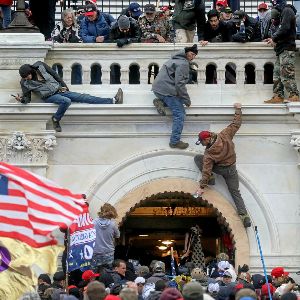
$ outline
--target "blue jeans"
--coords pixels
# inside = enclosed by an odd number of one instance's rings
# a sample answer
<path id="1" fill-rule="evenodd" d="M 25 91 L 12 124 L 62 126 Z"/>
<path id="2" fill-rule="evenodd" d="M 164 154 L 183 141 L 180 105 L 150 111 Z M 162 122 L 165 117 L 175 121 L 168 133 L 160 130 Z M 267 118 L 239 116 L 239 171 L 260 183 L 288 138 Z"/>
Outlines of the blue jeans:
<path id="1" fill-rule="evenodd" d="M 71 102 L 75 102 L 93 104 L 112 104 L 114 99 L 110 98 L 102 98 L 94 96 L 87 94 L 82 94 L 74 92 L 67 91 L 63 93 L 58 93 L 43 99 L 46 103 L 54 103 L 59 105 L 57 112 L 54 114 L 54 118 L 59 121 L 64 115 L 64 114 L 68 108 L 71 104 Z"/>
<path id="2" fill-rule="evenodd" d="M 183 128 L 185 116 L 184 100 L 180 98 L 173 96 L 164 96 L 157 93 L 153 93 L 164 102 L 165 106 L 169 107 L 172 112 L 173 116 L 173 120 L 172 131 L 170 139 L 170 144 L 175 144 L 180 141 L 180 139 Z"/>
<path id="3" fill-rule="evenodd" d="M 3 19 L 3 28 L 7 28 L 8 26 L 11 22 L 11 6 L 7 5 L 0 5 L 1 11 L 2 9 Z"/>

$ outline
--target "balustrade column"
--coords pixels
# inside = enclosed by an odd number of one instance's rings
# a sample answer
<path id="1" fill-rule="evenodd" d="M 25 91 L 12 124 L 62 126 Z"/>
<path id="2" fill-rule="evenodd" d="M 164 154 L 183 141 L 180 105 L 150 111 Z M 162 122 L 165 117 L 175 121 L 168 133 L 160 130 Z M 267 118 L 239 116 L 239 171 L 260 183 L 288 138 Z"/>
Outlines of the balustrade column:
<path id="1" fill-rule="evenodd" d="M 245 82 L 245 72 L 244 67 L 236 66 L 236 83 L 239 84 L 244 84 Z"/>
<path id="2" fill-rule="evenodd" d="M 121 68 L 120 73 L 121 71 L 121 76 L 120 80 L 121 84 L 129 84 L 129 67 L 127 66 L 128 67 L 123 68 L 125 67 Z"/>
<path id="3" fill-rule="evenodd" d="M 256 85 L 263 85 L 264 81 L 264 69 L 260 69 L 256 68 L 255 73 L 256 77 L 255 81 Z"/>
<path id="4" fill-rule="evenodd" d="M 197 71 L 198 75 L 197 78 L 198 84 L 202 84 L 200 83 L 204 84 L 206 80 L 206 74 L 205 69 L 204 69 L 200 67 L 199 67 Z"/>
<path id="5" fill-rule="evenodd" d="M 141 66 L 140 69 L 140 84 L 148 84 L 148 71 L 149 71 L 147 67 L 143 66 Z"/>
<path id="6" fill-rule="evenodd" d="M 110 75 L 111 69 L 110 71 L 110 66 L 104 65 L 102 67 L 102 80 L 101 78 L 102 84 L 110 84 Z"/>
<path id="7" fill-rule="evenodd" d="M 82 83 L 85 84 L 90 84 L 91 78 L 91 70 L 89 69 L 83 68 L 82 73 L 83 78 L 82 79 Z"/>
<path id="8" fill-rule="evenodd" d="M 220 83 L 225 84 L 225 69 L 221 69 L 217 68 L 217 83 Z"/>
<path id="9" fill-rule="evenodd" d="M 63 67 L 63 77 L 64 81 L 68 84 L 71 84 L 71 71 L 72 73 L 71 67 Z"/>

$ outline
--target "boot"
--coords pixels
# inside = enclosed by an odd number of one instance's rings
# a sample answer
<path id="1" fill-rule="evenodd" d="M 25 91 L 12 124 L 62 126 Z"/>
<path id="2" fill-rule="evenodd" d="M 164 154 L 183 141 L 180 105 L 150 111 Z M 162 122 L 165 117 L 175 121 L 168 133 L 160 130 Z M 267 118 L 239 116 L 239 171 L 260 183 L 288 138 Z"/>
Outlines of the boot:
<path id="1" fill-rule="evenodd" d="M 287 99 L 284 100 L 284 103 L 295 102 L 299 102 L 300 100 L 299 101 L 299 96 L 297 95 L 293 95 L 291 96 Z"/>
<path id="2" fill-rule="evenodd" d="M 284 98 L 278 95 L 274 94 L 272 98 L 268 100 L 264 101 L 264 103 L 273 104 L 284 103 Z"/>
<path id="3" fill-rule="evenodd" d="M 248 215 L 246 214 L 239 214 L 240 217 L 243 223 L 245 228 L 250 227 L 251 227 L 251 221 Z"/>
<path id="4" fill-rule="evenodd" d="M 52 121 L 54 130 L 57 132 L 61 132 L 62 130 L 60 124 L 58 120 L 57 121 L 53 115 L 51 119 Z"/>
<path id="5" fill-rule="evenodd" d="M 119 88 L 117 92 L 117 93 L 114 98 L 115 98 L 115 104 L 123 104 L 123 92 L 121 88 Z"/>
<path id="6" fill-rule="evenodd" d="M 153 103 L 157 110 L 160 115 L 165 116 L 166 116 L 166 112 L 165 107 L 163 101 L 157 98 L 156 97 L 153 101 Z"/>
<path id="7" fill-rule="evenodd" d="M 175 144 L 168 143 L 170 144 L 168 145 L 172 148 L 184 149 L 188 148 L 189 144 L 182 141 L 180 141 Z"/>

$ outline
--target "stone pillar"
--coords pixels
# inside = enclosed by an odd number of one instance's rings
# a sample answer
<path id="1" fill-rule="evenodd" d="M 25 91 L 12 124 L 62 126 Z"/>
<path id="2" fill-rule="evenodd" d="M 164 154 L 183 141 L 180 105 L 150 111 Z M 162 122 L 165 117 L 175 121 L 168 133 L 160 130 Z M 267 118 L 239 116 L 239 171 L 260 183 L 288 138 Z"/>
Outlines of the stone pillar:
<path id="1" fill-rule="evenodd" d="M 300 132 L 293 132 L 291 138 L 290 143 L 295 151 L 297 152 L 298 156 L 298 166 L 300 169 Z"/>

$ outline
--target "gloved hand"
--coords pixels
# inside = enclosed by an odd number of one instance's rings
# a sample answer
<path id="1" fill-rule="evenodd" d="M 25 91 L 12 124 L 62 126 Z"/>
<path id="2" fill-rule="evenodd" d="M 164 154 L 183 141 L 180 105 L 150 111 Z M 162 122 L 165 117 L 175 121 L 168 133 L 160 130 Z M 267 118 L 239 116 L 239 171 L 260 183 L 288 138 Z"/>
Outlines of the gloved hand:
<path id="1" fill-rule="evenodd" d="M 125 38 L 121 38 L 123 39 L 118 39 L 117 42 L 117 46 L 119 47 L 123 47 L 123 46 L 128 44 L 131 43 L 131 39 Z"/>
<path id="2" fill-rule="evenodd" d="M 243 43 L 247 42 L 247 37 L 246 33 L 243 33 L 239 32 L 235 34 L 232 37 L 233 42 L 239 42 Z"/>

